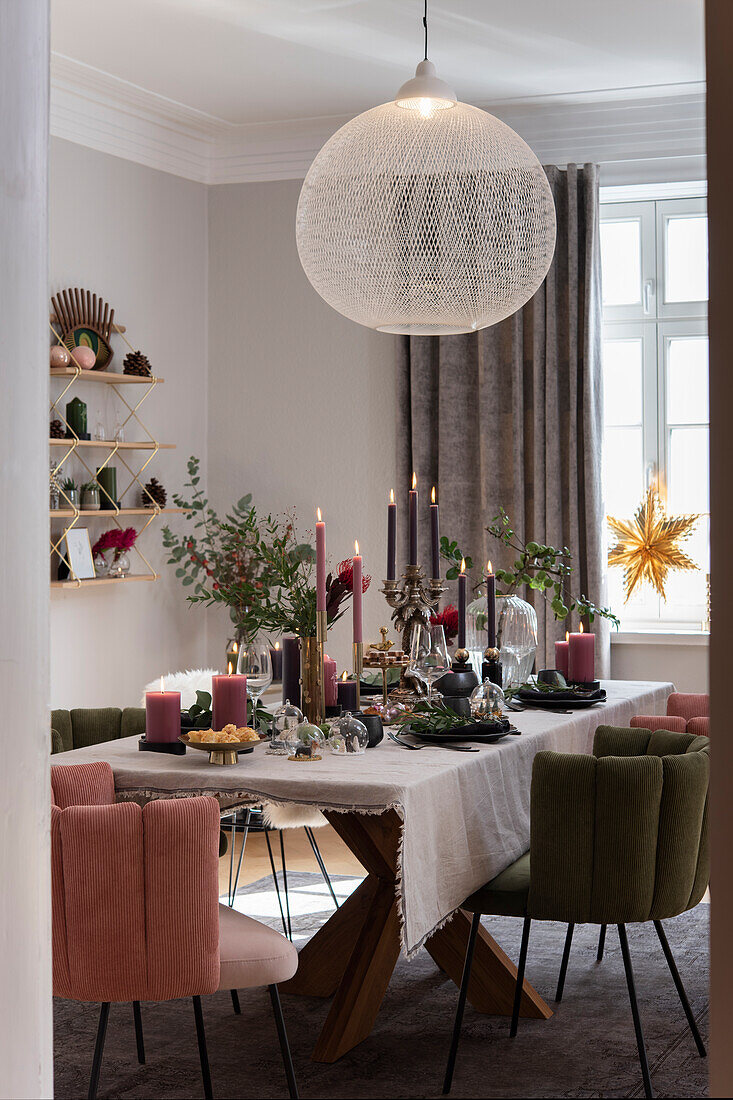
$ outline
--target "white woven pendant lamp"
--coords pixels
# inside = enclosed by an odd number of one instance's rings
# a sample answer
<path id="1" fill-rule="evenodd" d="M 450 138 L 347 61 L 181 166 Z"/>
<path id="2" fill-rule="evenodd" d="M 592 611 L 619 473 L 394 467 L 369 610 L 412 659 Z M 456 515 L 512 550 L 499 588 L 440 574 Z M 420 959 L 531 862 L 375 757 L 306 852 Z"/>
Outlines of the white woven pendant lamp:
<path id="1" fill-rule="evenodd" d="M 555 241 L 555 208 L 545 172 L 530 148 L 514 131 L 489 113 L 458 101 L 452 89 L 436 76 L 434 66 L 427 59 L 427 22 L 426 51 L 414 77 L 401 87 L 394 101 L 364 112 L 339 129 L 318 153 L 305 178 L 297 208 L 296 237 L 301 264 L 315 289 L 334 309 L 360 324 L 386 332 L 423 335 L 441 335 L 468 332 L 489 326 L 511 315 L 531 298 L 544 279 L 552 259 Z"/>

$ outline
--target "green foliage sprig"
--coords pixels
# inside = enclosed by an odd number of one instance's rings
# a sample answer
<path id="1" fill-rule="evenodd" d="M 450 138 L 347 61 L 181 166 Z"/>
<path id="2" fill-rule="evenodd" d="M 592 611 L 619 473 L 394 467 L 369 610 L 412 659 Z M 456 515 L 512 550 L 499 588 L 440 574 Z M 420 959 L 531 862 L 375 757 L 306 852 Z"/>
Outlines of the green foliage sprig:
<path id="1" fill-rule="evenodd" d="M 440 541 L 440 553 L 442 558 L 450 563 L 446 573 L 446 580 L 456 580 L 461 570 L 462 563 L 465 559 L 466 572 L 470 572 L 473 567 L 473 561 L 471 557 L 463 555 L 458 546 L 456 540 L 449 540 L 448 536 L 442 535 Z"/>
<path id="2" fill-rule="evenodd" d="M 417 734 L 422 732 L 441 733 L 460 727 L 484 725 L 492 720 L 488 718 L 479 718 L 467 717 L 454 711 L 444 703 L 438 702 L 432 704 L 422 701 L 416 705 L 412 712 L 406 715 L 396 723 L 402 731 L 407 732 L 411 731 Z"/>

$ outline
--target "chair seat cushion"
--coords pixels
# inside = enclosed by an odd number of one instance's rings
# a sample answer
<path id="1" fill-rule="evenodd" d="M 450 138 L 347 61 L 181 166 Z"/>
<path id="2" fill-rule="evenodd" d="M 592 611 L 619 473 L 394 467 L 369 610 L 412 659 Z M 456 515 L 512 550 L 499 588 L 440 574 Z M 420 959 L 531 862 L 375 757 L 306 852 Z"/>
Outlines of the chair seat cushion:
<path id="1" fill-rule="evenodd" d="M 292 977 L 297 970 L 298 960 L 296 948 L 283 935 L 259 922 L 224 905 L 219 905 L 220 989 L 235 989 L 256 987 L 280 983 Z"/>
<path id="2" fill-rule="evenodd" d="M 530 880 L 530 853 L 527 852 L 488 883 L 473 894 L 462 904 L 461 908 L 476 913 L 505 916 L 522 916 L 526 914 Z"/>

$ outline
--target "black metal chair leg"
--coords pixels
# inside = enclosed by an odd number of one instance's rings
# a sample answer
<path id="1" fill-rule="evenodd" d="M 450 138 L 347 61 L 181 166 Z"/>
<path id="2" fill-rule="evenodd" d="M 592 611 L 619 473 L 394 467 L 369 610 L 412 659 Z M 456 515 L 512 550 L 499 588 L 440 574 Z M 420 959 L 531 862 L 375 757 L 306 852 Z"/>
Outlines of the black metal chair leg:
<path id="1" fill-rule="evenodd" d="M 280 890 L 269 835 L 269 829 L 265 826 L 265 835 L 271 869 L 272 876 L 275 887 L 283 927 L 284 935 L 288 937 L 288 930 L 280 894 Z"/>
<path id="2" fill-rule="evenodd" d="M 236 835 L 236 811 L 231 817 L 231 823 L 229 840 L 230 854 L 228 897 L 228 903 L 229 907 L 233 906 L 234 895 L 232 889 L 233 866 L 234 860 L 235 839 Z"/>
<path id="3" fill-rule="evenodd" d="M 473 915 L 465 959 L 451 1044 L 442 1090 L 444 1096 L 450 1092 L 457 1054 L 464 1011 L 466 1002 L 476 938 L 480 922 L 480 914 L 477 913 Z"/>
<path id="4" fill-rule="evenodd" d="M 603 960 L 607 926 L 604 923 L 600 928 L 599 939 L 597 953 L 597 962 L 601 962 Z"/>
<path id="5" fill-rule="evenodd" d="M 298 1100 L 298 1092 L 289 1045 L 277 985 L 273 984 L 268 987 L 278 1034 L 290 1097 L 294 1100 Z"/>
<path id="6" fill-rule="evenodd" d="M 513 1010 L 510 1028 L 510 1037 L 515 1037 L 517 1032 L 519 1015 L 520 1010 L 529 937 L 531 921 L 531 918 L 525 916 L 524 920 L 517 974 L 517 980 Z"/>
<path id="7" fill-rule="evenodd" d="M 206 1100 L 213 1100 L 213 1096 L 206 1040 L 200 995 L 192 997 L 194 1010 L 202 1076 L 204 1088 L 204 1093 Z"/>
<path id="8" fill-rule="evenodd" d="M 555 999 L 559 1003 L 562 999 L 565 981 L 569 959 L 574 929 L 574 923 L 569 923 L 568 925 L 558 982 Z"/>
<path id="9" fill-rule="evenodd" d="M 625 925 L 619 924 L 618 929 L 633 1019 L 645 1093 L 645 1097 L 652 1098 L 654 1094 L 652 1089 L 644 1037 L 637 1003 L 633 970 L 629 952 L 628 943 Z"/>
<path id="10" fill-rule="evenodd" d="M 283 876 L 283 882 L 288 929 L 287 934 L 288 939 L 292 942 L 292 931 L 288 889 L 284 839 L 284 831 L 282 828 L 279 832 L 282 870 Z"/>
<path id="11" fill-rule="evenodd" d="M 110 1008 L 110 1003 L 106 1002 L 101 1005 L 100 1017 L 99 1020 L 88 1093 L 88 1100 L 95 1100 L 99 1081 L 103 1053 Z"/>
<path id="12" fill-rule="evenodd" d="M 236 896 L 243 858 L 249 830 L 251 810 L 247 809 L 243 831 L 242 842 L 233 889 L 231 895 L 231 900 L 230 905 L 233 905 Z"/>
<path id="13" fill-rule="evenodd" d="M 145 1054 L 140 1003 L 139 1001 L 133 1001 L 133 1010 L 135 1029 L 137 1052 L 137 1056 L 139 1064 L 145 1064 Z"/>
<path id="14" fill-rule="evenodd" d="M 238 991 L 235 989 L 230 990 L 234 1013 L 237 1014 L 241 1014 L 241 1009 L 239 1000 L 238 995 Z"/>
<path id="15" fill-rule="evenodd" d="M 677 991 L 698 1051 L 701 1057 L 706 1057 L 706 1049 L 698 1029 L 680 976 L 678 971 L 661 922 L 655 919 L 654 924 L 656 930 Z"/>
<path id="16" fill-rule="evenodd" d="M 339 904 L 322 857 L 316 840 L 311 827 L 305 826 L 305 832 L 308 838 L 323 877 L 329 890 L 336 909 L 339 909 Z"/>

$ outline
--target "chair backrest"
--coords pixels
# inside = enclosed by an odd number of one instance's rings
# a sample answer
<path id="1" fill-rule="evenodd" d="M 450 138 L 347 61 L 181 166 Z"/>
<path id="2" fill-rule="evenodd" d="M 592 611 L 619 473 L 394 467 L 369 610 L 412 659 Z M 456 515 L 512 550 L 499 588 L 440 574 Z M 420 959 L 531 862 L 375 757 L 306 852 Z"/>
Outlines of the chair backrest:
<path id="1" fill-rule="evenodd" d="M 702 693 L 674 693 L 670 694 L 667 701 L 667 714 L 681 717 L 687 720 L 698 717 L 710 717 L 709 695 Z"/>
<path id="2" fill-rule="evenodd" d="M 687 733 L 606 727 L 597 729 L 592 757 L 543 751 L 536 755 L 532 775 L 529 915 L 564 922 L 621 923 L 670 918 L 697 904 L 706 890 L 709 873 L 707 798 L 709 774 L 708 739 Z"/>
<path id="3" fill-rule="evenodd" d="M 61 709 L 51 710 L 51 721 L 52 753 L 60 752 L 102 743 L 124 737 L 143 734 L 145 730 L 145 708 L 81 708 L 69 711 Z"/>
<path id="4" fill-rule="evenodd" d="M 218 869 L 219 811 L 215 799 L 202 797 L 150 802 L 143 808 L 133 803 L 113 804 L 112 772 L 106 764 L 52 766 L 53 994 L 86 1001 L 160 1000 L 214 992 L 219 982 Z M 86 804 L 74 804 L 73 797 L 83 798 Z"/>
<path id="5" fill-rule="evenodd" d="M 631 728 L 639 728 L 651 730 L 665 729 L 671 731 L 685 733 L 687 726 L 687 722 L 682 716 L 652 716 L 642 715 L 633 717 L 630 722 Z"/>

